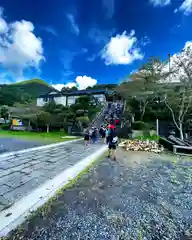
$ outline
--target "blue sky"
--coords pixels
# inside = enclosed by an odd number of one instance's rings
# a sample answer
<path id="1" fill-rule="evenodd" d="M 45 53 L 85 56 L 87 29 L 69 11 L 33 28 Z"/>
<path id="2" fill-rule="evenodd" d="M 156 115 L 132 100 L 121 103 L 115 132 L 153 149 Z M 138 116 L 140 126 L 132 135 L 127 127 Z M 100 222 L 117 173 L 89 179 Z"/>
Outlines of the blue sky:
<path id="1" fill-rule="evenodd" d="M 57 88 L 67 84 L 70 86 L 77 85 L 81 89 L 96 83 L 117 83 L 141 66 L 149 56 L 160 56 L 163 60 L 167 58 L 168 53 L 174 54 L 180 51 L 184 46 L 186 42 L 192 40 L 192 0 L 81 0 L 16 0 L 0 0 L 0 83 L 7 83 L 38 77 L 52 84 L 58 84 Z"/>

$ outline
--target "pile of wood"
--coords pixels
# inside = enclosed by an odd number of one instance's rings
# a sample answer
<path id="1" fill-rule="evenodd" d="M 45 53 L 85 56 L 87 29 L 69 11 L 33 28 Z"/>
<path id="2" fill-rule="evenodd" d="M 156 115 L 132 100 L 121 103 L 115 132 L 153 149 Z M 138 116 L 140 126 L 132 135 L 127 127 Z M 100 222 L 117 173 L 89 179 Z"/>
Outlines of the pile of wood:
<path id="1" fill-rule="evenodd" d="M 159 144 L 157 142 L 153 141 L 145 140 L 147 141 L 141 140 L 127 140 L 122 142 L 118 145 L 123 148 L 127 151 L 131 151 L 129 150 L 136 151 L 143 151 L 159 153 L 163 151 L 163 146 L 159 146 Z"/>

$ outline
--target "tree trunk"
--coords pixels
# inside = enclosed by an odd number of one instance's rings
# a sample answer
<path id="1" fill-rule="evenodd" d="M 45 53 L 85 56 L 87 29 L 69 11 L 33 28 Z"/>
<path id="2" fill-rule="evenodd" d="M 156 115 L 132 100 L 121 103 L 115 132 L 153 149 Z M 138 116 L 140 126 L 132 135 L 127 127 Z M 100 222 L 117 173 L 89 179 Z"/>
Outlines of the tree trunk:
<path id="1" fill-rule="evenodd" d="M 47 133 L 49 133 L 49 124 L 47 124 Z"/>
<path id="2" fill-rule="evenodd" d="M 179 127 L 180 137 L 181 140 L 184 140 L 183 129 L 182 123 L 179 123 Z"/>

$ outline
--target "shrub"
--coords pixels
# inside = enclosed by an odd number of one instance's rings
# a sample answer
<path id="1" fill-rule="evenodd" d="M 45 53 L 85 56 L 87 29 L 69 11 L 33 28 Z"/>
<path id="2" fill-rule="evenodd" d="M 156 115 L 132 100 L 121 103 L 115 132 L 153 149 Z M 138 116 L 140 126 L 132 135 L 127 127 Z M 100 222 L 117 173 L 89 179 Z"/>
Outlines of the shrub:
<path id="1" fill-rule="evenodd" d="M 77 120 L 80 121 L 83 127 L 88 127 L 88 126 L 90 122 L 88 117 L 86 116 L 80 116 L 82 117 L 78 117 Z"/>
<path id="2" fill-rule="evenodd" d="M 132 128 L 135 130 L 141 130 L 145 131 L 148 130 L 148 124 L 144 122 L 140 121 L 137 121 L 132 124 Z"/>
<path id="3" fill-rule="evenodd" d="M 3 130 L 9 130 L 11 126 L 11 124 L 1 124 L 0 128 Z"/>

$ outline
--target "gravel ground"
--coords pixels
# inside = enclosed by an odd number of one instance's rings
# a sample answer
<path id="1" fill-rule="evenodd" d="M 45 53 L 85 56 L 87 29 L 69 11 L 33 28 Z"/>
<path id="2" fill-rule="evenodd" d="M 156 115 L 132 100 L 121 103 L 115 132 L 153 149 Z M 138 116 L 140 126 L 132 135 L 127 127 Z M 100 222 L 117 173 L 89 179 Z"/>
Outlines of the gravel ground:
<path id="1" fill-rule="evenodd" d="M 169 239 L 174 240 L 179 239 L 186 240 L 192 239 L 192 180 L 192 160 L 188 158 L 177 159 L 170 155 L 157 155 L 146 153 L 125 152 L 122 150 L 118 150 L 119 160 L 115 162 L 106 158 L 99 162 L 73 186 L 69 188 L 53 203 L 51 208 L 43 218 L 40 213 L 27 222 L 17 231 L 12 233 L 9 239 L 40 240 L 83 240 L 92 239 L 126 240 L 130 239 L 137 240 L 162 240 Z"/>

